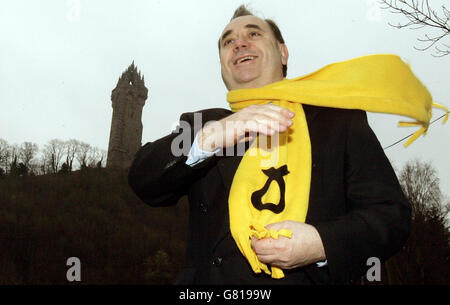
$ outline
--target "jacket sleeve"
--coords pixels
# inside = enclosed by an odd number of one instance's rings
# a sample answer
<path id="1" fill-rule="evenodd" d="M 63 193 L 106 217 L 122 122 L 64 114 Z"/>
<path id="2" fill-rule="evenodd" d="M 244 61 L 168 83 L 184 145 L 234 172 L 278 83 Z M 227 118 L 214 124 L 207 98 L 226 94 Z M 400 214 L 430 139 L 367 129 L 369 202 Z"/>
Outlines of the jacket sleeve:
<path id="1" fill-rule="evenodd" d="M 186 165 L 187 155 L 191 147 L 194 136 L 198 130 L 194 130 L 194 113 L 183 113 L 180 118 L 180 122 L 176 129 L 170 134 L 153 142 L 146 143 L 136 154 L 135 158 L 130 168 L 128 176 L 128 182 L 132 189 L 142 201 L 152 206 L 167 206 L 176 204 L 181 196 L 185 195 L 190 185 L 208 166 L 214 160 L 214 156 L 207 159 L 194 166 Z"/>
<path id="2" fill-rule="evenodd" d="M 382 262 L 400 250 L 408 238 L 410 228 L 411 210 L 410 205 L 403 193 L 391 165 L 367 121 L 366 113 L 362 111 L 351 111 L 347 126 L 347 140 L 345 154 L 345 189 L 347 201 L 347 211 L 344 215 L 325 222 L 314 224 L 322 239 L 328 263 L 331 280 L 335 283 L 350 283 L 363 275 L 370 266 L 366 266 L 369 257 L 377 257 Z"/>

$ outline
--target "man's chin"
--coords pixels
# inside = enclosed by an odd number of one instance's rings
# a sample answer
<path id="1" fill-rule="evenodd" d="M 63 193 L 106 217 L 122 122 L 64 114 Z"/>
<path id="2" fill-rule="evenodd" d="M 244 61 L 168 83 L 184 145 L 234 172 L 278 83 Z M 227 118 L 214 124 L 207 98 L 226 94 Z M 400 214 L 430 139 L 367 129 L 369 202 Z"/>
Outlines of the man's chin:
<path id="1" fill-rule="evenodd" d="M 256 82 L 259 76 L 260 75 L 258 75 L 254 73 L 241 73 L 237 75 L 236 74 L 231 76 L 230 78 L 224 77 L 224 75 L 222 72 L 222 81 L 223 79 L 225 85 L 229 91 L 244 88 L 250 88 L 255 87 L 254 83 Z"/>
<path id="2" fill-rule="evenodd" d="M 243 75 L 239 77 L 236 77 L 235 79 L 236 87 L 242 88 L 246 88 L 257 87 L 258 79 L 258 75 Z"/>

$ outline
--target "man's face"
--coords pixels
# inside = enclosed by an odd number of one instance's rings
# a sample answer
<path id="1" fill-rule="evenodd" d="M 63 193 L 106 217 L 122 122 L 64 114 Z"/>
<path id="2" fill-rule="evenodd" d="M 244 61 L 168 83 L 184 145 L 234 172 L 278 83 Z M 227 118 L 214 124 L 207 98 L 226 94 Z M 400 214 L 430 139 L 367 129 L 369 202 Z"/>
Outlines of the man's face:
<path id="1" fill-rule="evenodd" d="M 287 64 L 288 52 L 286 46 L 277 41 L 268 23 L 255 16 L 241 16 L 231 21 L 225 28 L 222 33 L 220 40 L 220 56 L 222 77 L 226 86 L 229 90 L 244 88 L 258 88 L 283 79 L 282 66 Z"/>

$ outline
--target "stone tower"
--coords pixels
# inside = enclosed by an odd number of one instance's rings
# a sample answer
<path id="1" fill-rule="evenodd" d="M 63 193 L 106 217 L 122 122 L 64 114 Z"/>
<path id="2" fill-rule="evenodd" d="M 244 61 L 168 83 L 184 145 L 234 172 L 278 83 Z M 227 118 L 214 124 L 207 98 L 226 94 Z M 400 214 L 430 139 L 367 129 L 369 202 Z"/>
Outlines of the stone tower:
<path id="1" fill-rule="evenodd" d="M 113 111 L 107 159 L 107 167 L 126 168 L 130 166 L 136 152 L 141 147 L 142 133 L 142 124 L 141 119 L 143 107 L 147 98 L 148 89 L 144 85 L 144 77 L 138 72 L 133 60 L 133 63 L 122 74 L 118 81 L 116 86 L 113 90 L 111 96 Z"/>

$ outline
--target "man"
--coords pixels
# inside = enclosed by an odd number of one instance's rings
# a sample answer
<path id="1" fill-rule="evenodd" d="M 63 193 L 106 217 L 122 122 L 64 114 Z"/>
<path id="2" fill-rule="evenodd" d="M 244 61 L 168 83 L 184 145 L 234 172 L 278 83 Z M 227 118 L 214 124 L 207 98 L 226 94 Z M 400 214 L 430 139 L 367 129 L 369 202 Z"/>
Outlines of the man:
<path id="1" fill-rule="evenodd" d="M 263 273 L 255 274 L 231 237 L 228 204 L 229 194 L 234 175 L 243 155 L 225 156 L 219 152 L 245 143 L 247 148 L 258 134 L 271 135 L 285 132 L 292 126 L 294 113 L 284 108 L 271 104 L 249 106 L 237 112 L 216 108 L 199 111 L 203 125 L 199 128 L 194 127 L 194 112 L 181 115 L 180 121 L 189 123 L 191 133 L 188 156 L 177 156 L 173 152 L 173 141 L 186 130 L 180 128 L 171 134 L 142 147 L 130 169 L 129 180 L 131 187 L 142 200 L 152 206 L 175 205 L 181 196 L 188 194 L 190 206 L 190 217 L 185 268 L 180 273 L 177 284 L 300 284 L 351 283 L 365 273 L 368 259 L 375 256 L 383 262 L 402 247 L 409 233 L 410 207 L 401 190 L 394 172 L 375 136 L 368 125 L 365 112 L 358 110 L 346 110 L 303 105 L 311 141 L 312 157 L 312 168 L 308 210 L 305 222 L 288 220 L 268 225 L 269 229 L 290 229 L 292 238 L 252 238 L 251 245 L 260 262 L 283 269 L 285 276 L 281 279 L 273 279 Z M 241 5 L 221 34 L 219 41 L 219 50 L 223 80 L 228 89 L 259 88 L 283 79 L 286 75 L 288 51 L 280 32 L 274 21 L 259 19 Z M 204 125 L 208 120 L 214 123 Z"/>

